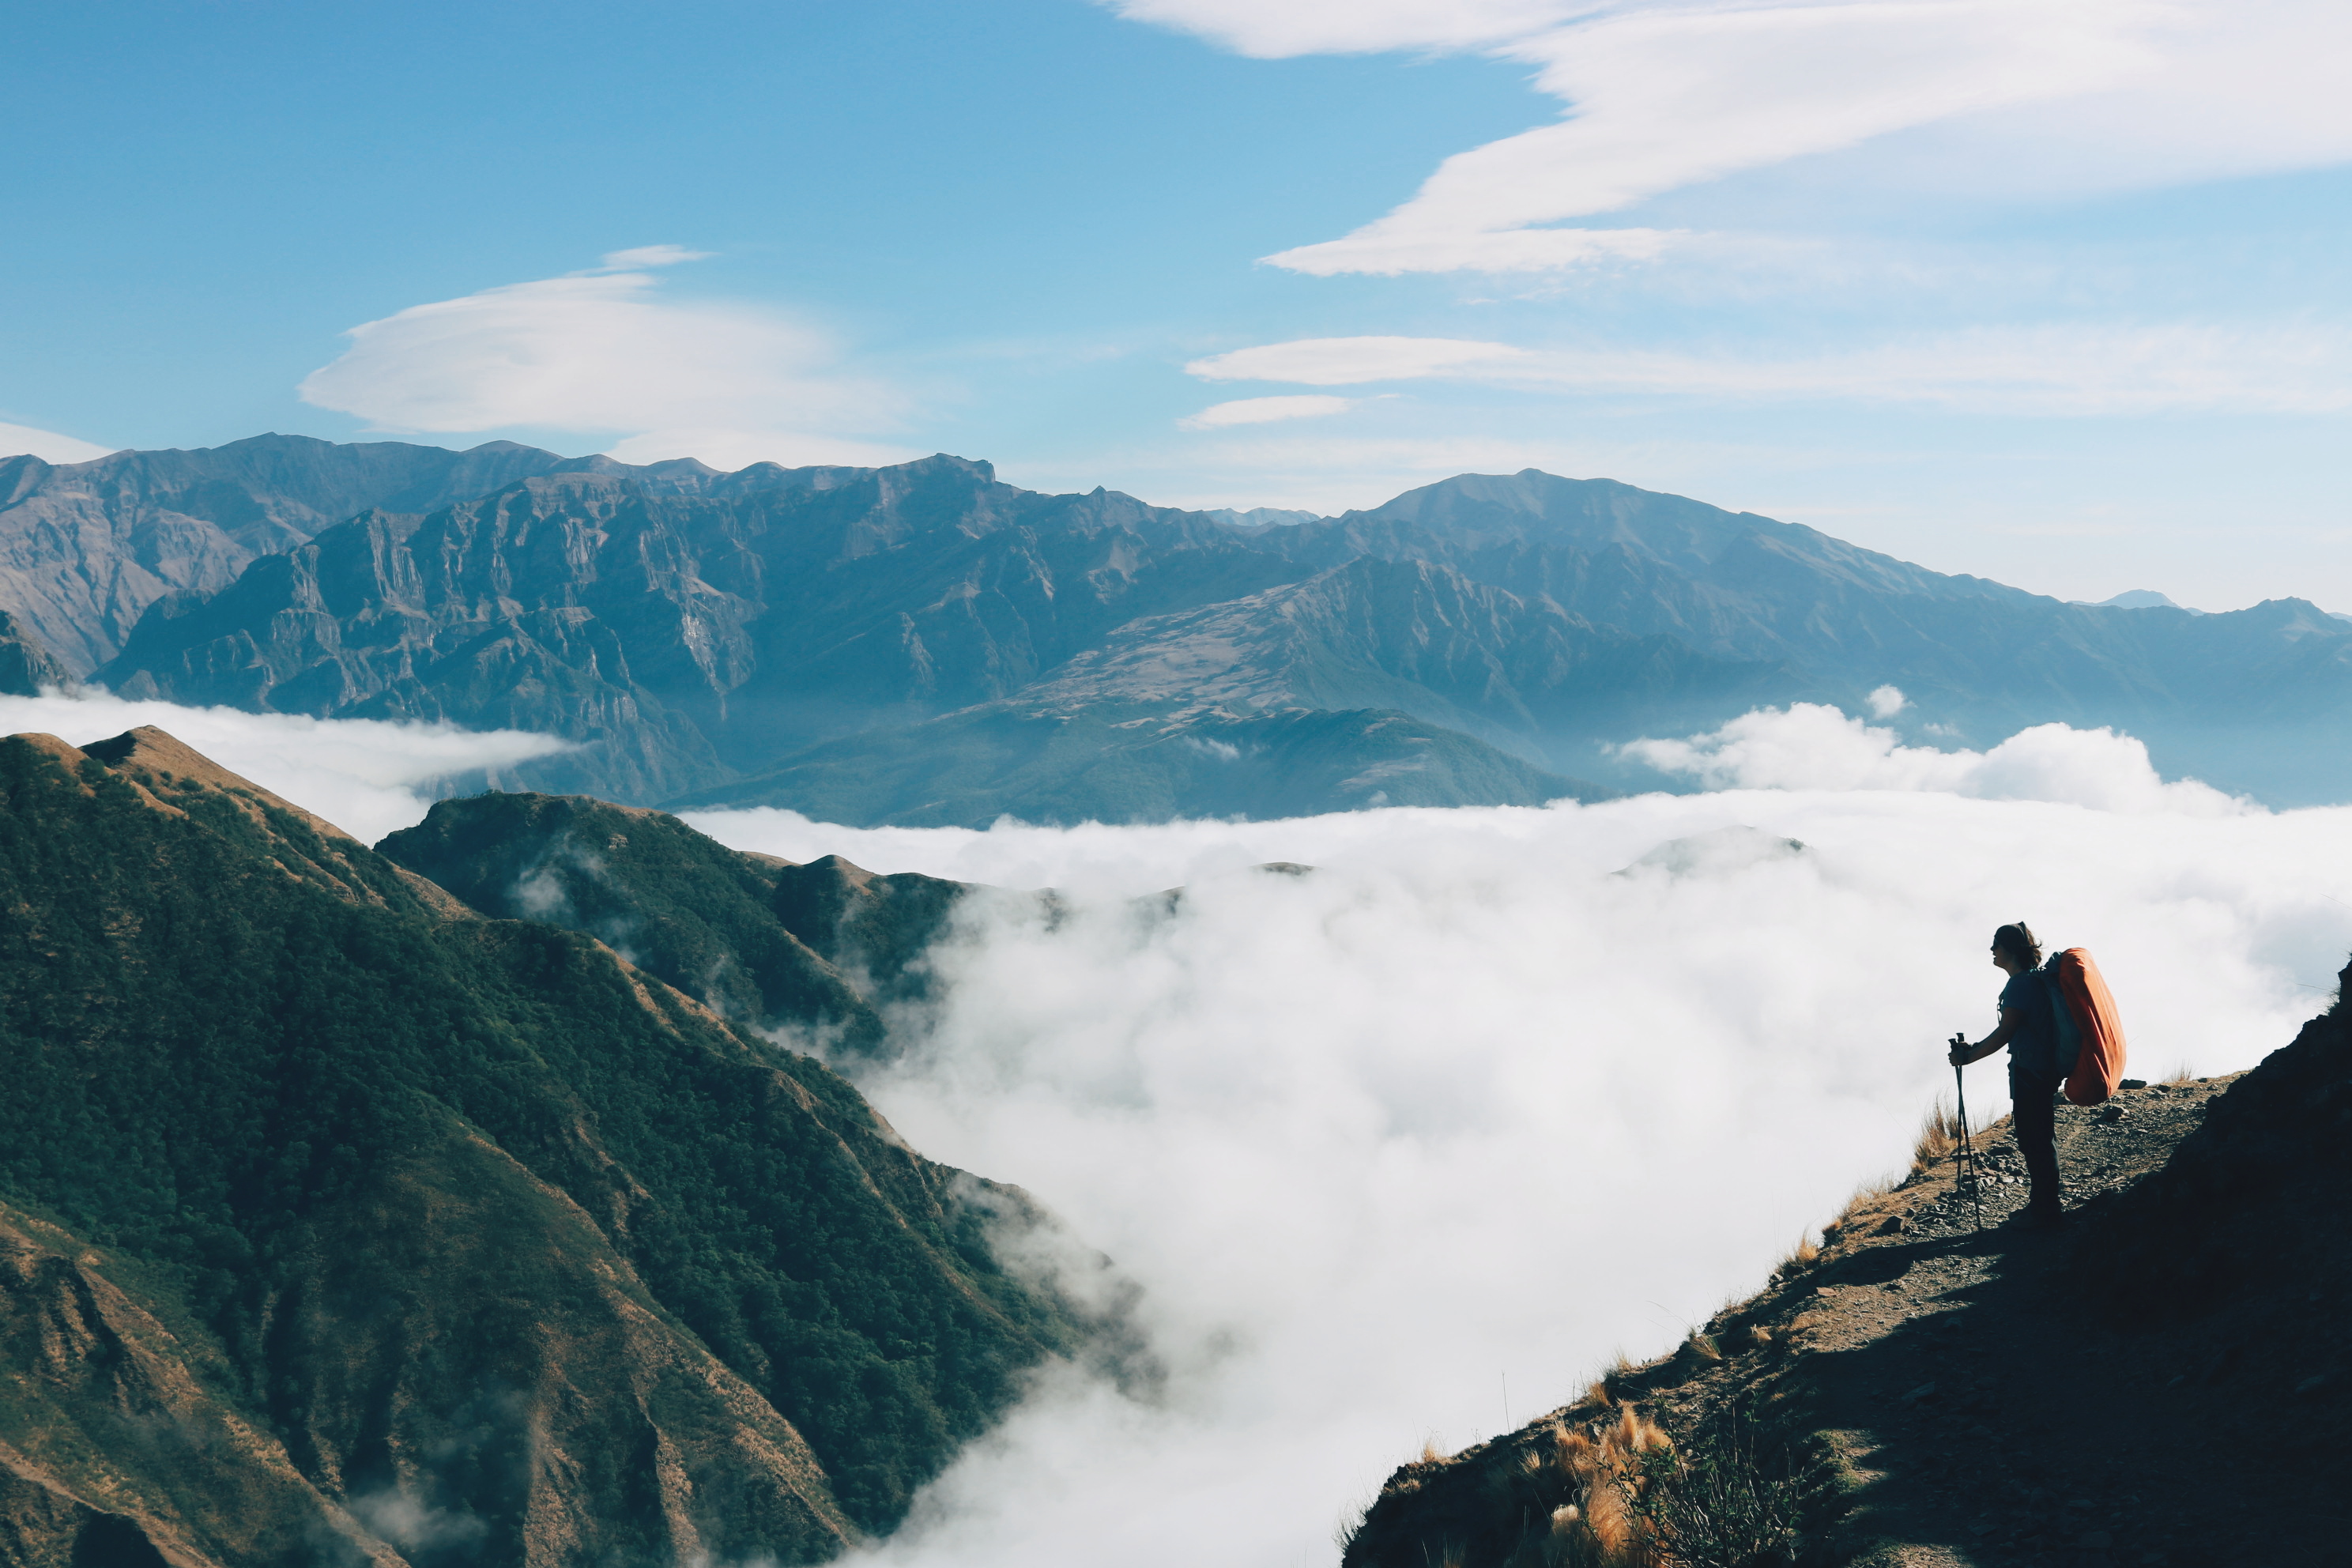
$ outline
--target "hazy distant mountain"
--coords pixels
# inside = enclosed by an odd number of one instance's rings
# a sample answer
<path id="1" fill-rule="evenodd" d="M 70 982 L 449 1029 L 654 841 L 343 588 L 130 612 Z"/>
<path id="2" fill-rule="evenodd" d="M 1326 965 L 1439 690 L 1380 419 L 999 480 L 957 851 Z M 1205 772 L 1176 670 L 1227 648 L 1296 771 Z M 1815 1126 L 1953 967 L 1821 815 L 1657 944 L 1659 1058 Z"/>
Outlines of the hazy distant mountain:
<path id="1" fill-rule="evenodd" d="M 1244 510 L 1228 508 L 1208 510 L 1199 514 L 1237 529 L 1251 530 L 1291 525 L 1321 520 L 1321 514 L 1307 510 L 1260 507 Z"/>
<path id="2" fill-rule="evenodd" d="M 1340 787 L 1372 766 L 1417 772 L 1457 805 L 1490 784 L 1503 800 L 1581 778 L 1635 781 L 1609 748 L 1636 735 L 1705 727 L 1758 704 L 1814 699 L 1853 707 L 1888 683 L 1910 699 L 1895 723 L 1917 744 L 1990 743 L 2037 721 L 2122 725 L 2148 741 L 2160 764 L 2283 801 L 2335 797 L 2352 755 L 2352 625 L 2294 600 L 2210 616 L 2177 608 L 2073 605 L 1976 577 L 1940 574 L 1798 526 L 1601 479 L 1464 475 L 1339 518 L 1182 512 L 1108 491 L 1047 497 L 998 482 L 988 465 L 941 456 L 892 468 L 713 470 L 689 461 L 639 468 L 503 447 L 460 454 L 267 439 L 209 454 L 118 454 L 81 470 L 230 473 L 210 489 L 184 479 L 173 503 L 221 534 L 264 512 L 282 538 L 362 493 L 386 499 L 238 572 L 156 597 L 98 677 L 122 692 L 323 714 L 409 716 L 550 731 L 579 743 L 497 782 L 631 801 L 757 799 L 875 820 L 1067 812 L 1086 802 L 1265 813 L 1246 768 L 1211 780 L 1169 734 L 1287 710 L 1398 713 L 1457 733 L 1444 745 L 1384 724 L 1342 725 L 1355 765 L 1313 794 L 1325 800 L 1381 793 Z M 145 500 L 107 512 L 87 478 L 43 467 L 49 505 L 71 484 L 123 534 L 136 534 Z M 23 506 L 0 513 L 0 546 L 40 533 Z M 75 646 L 98 649 L 117 634 L 92 621 Z M 52 621 L 73 611 L 62 588 L 38 604 Z M 1519 760 L 1524 774 L 1472 755 L 1478 745 Z M 483 493 L 443 500 L 455 489 L 520 471 Z"/>
<path id="3" fill-rule="evenodd" d="M 89 462 L 57 466 L 26 455 L 0 459 L 0 607 L 21 617 L 69 668 L 82 674 L 111 658 L 147 604 L 176 589 L 209 593 L 226 585 L 254 558 L 295 547 L 323 529 L 369 510 L 420 515 L 489 493 L 526 478 L 569 473 L 620 475 L 651 494 L 728 493 L 730 489 L 822 486 L 830 475 L 864 470 L 787 469 L 762 463 L 729 476 L 688 458 L 635 467 L 599 456 L 572 458 L 501 440 L 462 451 L 392 442 L 348 444 L 271 434 L 207 449 L 118 452 Z"/>
<path id="4" fill-rule="evenodd" d="M 1360 555 L 1301 580 L 1234 600 L 1131 621 L 1027 689 L 1032 700 L 1065 708 L 1100 700 L 1148 704 L 1214 703 L 1235 710 L 1390 707 L 1406 710 L 1507 745 L 1558 734 L 1600 733 L 1717 712 L 1794 689 L 1798 678 L 1778 664 L 1715 658 L 1670 637 L 1633 635 L 1582 620 L 1544 595 L 1527 599 L 1429 560 Z"/>
<path id="5" fill-rule="evenodd" d="M 2166 595 L 2154 590 L 2130 590 L 2095 603 L 2095 607 L 2129 608 L 2162 608 L 2187 609 L 2178 605 Z M 2200 610 L 2188 609 L 2188 613 L 2198 616 L 2208 613 Z M 2079 600 L 2069 603 L 2085 603 Z"/>
<path id="6" fill-rule="evenodd" d="M 1050 822 L 1168 820 L 1179 817 L 1281 817 L 1385 806 L 1535 805 L 1560 798 L 1601 799 L 1611 791 L 1548 771 L 1466 734 L 1391 710 L 1330 710 L 1288 708 L 1241 715 L 1213 705 L 1174 713 L 1108 701 L 1061 709 L 1015 701 L 976 706 L 916 725 L 864 731 L 812 746 L 747 779 L 697 792 L 672 803 L 677 810 L 782 804 L 820 820 L 862 825 L 985 826 L 1003 815 Z"/>

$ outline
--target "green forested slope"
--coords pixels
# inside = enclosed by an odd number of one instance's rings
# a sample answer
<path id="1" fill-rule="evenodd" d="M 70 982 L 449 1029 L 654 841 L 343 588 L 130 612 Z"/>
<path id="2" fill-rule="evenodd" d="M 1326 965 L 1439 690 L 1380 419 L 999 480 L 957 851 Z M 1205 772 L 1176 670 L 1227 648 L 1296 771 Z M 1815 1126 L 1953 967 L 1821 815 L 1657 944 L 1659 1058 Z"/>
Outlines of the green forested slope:
<path id="1" fill-rule="evenodd" d="M 755 1556 L 813 1562 L 901 1518 L 911 1492 L 1008 1402 L 1019 1370 L 1083 1339 L 1074 1312 L 997 1268 L 984 1241 L 986 1216 L 1026 1205 L 907 1152 L 850 1086 L 815 1063 L 756 1043 L 584 935 L 542 924 L 468 918 L 440 890 L 150 731 L 84 753 L 43 736 L 0 741 L 0 1194 L 13 1242 L 0 1237 L 0 1537 L 56 1542 L 112 1517 L 191 1560 L 571 1563 Z M 65 1320 L 82 1322 L 86 1352 L 56 1353 Z"/>

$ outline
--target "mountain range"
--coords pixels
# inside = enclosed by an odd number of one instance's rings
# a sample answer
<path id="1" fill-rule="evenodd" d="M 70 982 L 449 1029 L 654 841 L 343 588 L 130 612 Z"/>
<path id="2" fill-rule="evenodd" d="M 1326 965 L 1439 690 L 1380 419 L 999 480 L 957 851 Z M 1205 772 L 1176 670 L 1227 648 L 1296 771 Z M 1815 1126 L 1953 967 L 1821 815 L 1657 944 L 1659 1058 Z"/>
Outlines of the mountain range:
<path id="1" fill-rule="evenodd" d="M 821 1562 L 898 1525 L 915 1490 L 998 1418 L 1041 1361 L 1072 1358 L 1133 1385 L 1153 1374 L 1123 1321 L 1131 1292 L 1018 1190 L 923 1159 L 838 1075 L 776 1037 L 876 1049 L 875 1006 L 923 983 L 907 969 L 966 892 L 960 885 L 733 853 L 659 814 L 532 795 L 449 802 L 378 853 L 150 728 L 80 748 L 38 734 L 0 744 L 0 1563 L 111 1568 Z M 1054 1246 L 1081 1272 L 1078 1305 L 1053 1277 L 998 1261 L 1005 1239 L 1025 1255 Z"/>
<path id="2" fill-rule="evenodd" d="M 999 482 L 987 464 L 942 456 L 890 468 L 713 470 L 688 459 L 639 467 L 496 443 L 467 451 L 268 436 L 203 452 L 124 452 L 80 465 L 0 462 L 0 672 L 39 658 L 126 695 L 333 716 L 412 718 L 550 731 L 574 745 L 484 782 L 636 803 L 772 804 L 856 824 L 1275 815 L 1367 805 L 1528 802 L 1659 784 L 1612 749 L 1633 737 L 1706 728 L 1756 706 L 1816 700 L 1858 710 L 1884 685 L 1908 700 L 1891 723 L 1911 743 L 1987 745 L 2034 722 L 2119 726 L 2147 741 L 2159 766 L 2283 804 L 2333 798 L 2352 751 L 2352 625 L 2293 598 L 2212 616 L 2141 601 L 2087 606 L 1904 563 L 1807 528 L 1601 479 L 1463 475 L 1340 517 L 1165 509 L 1110 491 L 1047 496 Z"/>

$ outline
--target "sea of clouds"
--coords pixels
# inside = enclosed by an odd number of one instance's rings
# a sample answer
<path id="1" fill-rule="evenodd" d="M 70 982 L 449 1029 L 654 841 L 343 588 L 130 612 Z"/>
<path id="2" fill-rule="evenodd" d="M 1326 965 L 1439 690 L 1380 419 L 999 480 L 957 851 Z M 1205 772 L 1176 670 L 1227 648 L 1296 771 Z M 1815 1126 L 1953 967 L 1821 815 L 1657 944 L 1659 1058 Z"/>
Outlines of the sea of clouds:
<path id="1" fill-rule="evenodd" d="M 2129 738 L 2045 725 L 1983 752 L 1926 751 L 1835 710 L 1798 707 L 1639 751 L 1706 791 L 1538 809 L 1395 810 L 1277 822 L 972 830 L 847 829 L 772 810 L 696 815 L 695 825 L 736 847 L 1066 894 L 1073 916 L 1049 928 L 1025 901 L 975 900 L 936 958 L 940 999 L 897 1019 L 907 1053 L 858 1081 L 908 1141 L 931 1157 L 1026 1187 L 1144 1288 L 1142 1318 L 1171 1374 L 1151 1403 L 1060 1371 L 923 1495 L 910 1526 L 869 1553 L 875 1568 L 1098 1563 L 1281 1568 L 1331 1560 L 1331 1531 L 1427 1439 L 1454 1449 L 1567 1401 L 1618 1351 L 1646 1357 L 1761 1281 L 1779 1256 L 1865 1180 L 1901 1168 L 1923 1110 L 1953 1082 L 1938 1042 L 1993 1024 L 1990 931 L 2009 919 L 2095 953 L 2124 1008 L 2137 1074 L 2249 1067 L 2326 1002 L 2352 935 L 2352 807 L 2271 812 L 2194 783 L 2161 781 Z M 147 721 L 367 837 L 415 819 L 446 782 L 512 763 L 542 740 L 58 699 L 0 701 L 6 725 L 89 740 Z M 1969 1071 L 1971 1111 L 2001 1110 L 2003 1079 L 1993 1064 Z"/>
<path id="2" fill-rule="evenodd" d="M 1986 952 L 1995 924 L 2024 918 L 2054 944 L 2090 947 L 2123 1003 L 2138 1073 L 2229 1071 L 2255 1062 L 2326 1002 L 2352 937 L 2352 809 L 2270 813 L 2192 782 L 2162 782 L 2131 739 L 2047 725 L 1982 753 L 1927 752 L 1832 710 L 1801 707 L 1643 749 L 1644 761 L 1713 786 L 1708 793 L 1539 809 L 1399 810 L 1266 823 L 968 831 L 846 830 L 771 811 L 697 816 L 696 825 L 737 847 L 1070 894 L 1078 915 L 1053 930 L 1007 906 L 979 903 L 935 963 L 950 984 L 935 1010 L 900 1019 L 911 1054 L 859 1081 L 908 1141 L 932 1157 L 1024 1185 L 1146 1287 L 1145 1319 L 1175 1373 L 1159 1407 L 1057 1376 L 928 1493 L 911 1526 L 872 1554 L 893 1568 L 1070 1563 L 1286 1565 L 1329 1561 L 1333 1527 L 1429 1438 L 1450 1450 L 1567 1401 L 1619 1350 L 1646 1357 L 1762 1280 L 1780 1255 L 1866 1179 L 1903 1167 L 1922 1111 L 1953 1083 L 1939 1041 L 1990 1029 L 2000 980 Z M 1971 1112 L 2004 1110 L 2004 1079 L 1995 1064 L 1970 1071 Z M 1187 892 L 1172 917 L 1133 900 L 1177 885 Z M 1313 865 L 1303 878 L 1255 869 L 1268 860 Z"/>

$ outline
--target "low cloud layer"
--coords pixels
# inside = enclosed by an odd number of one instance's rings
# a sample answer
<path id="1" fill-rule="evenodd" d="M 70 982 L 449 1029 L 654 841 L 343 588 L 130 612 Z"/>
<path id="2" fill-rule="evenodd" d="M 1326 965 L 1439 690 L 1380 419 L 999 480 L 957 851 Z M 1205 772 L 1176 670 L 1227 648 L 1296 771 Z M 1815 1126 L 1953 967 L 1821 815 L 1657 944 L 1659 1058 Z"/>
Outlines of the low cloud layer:
<path id="1" fill-rule="evenodd" d="M 1682 740 L 1641 740 L 1622 750 L 1663 773 L 1685 776 L 1711 789 L 1741 789 L 1934 792 L 1977 799 L 2040 801 L 2081 805 L 2105 812 L 2210 817 L 2248 814 L 2258 807 L 2195 780 L 2164 782 L 2155 772 L 2143 742 L 2108 730 L 2081 731 L 2056 722 L 2026 729 L 1985 752 L 1905 746 L 1894 731 L 1871 726 L 1832 707 L 1797 703 L 1788 710 L 1753 711 L 1712 732 Z M 1900 689 L 1884 686 L 1870 695 L 1875 717 L 1891 717 L 1906 704 Z"/>
<path id="2" fill-rule="evenodd" d="M 1921 1110 L 1951 1081 L 1937 1042 L 1990 1026 L 2000 978 L 1982 953 L 1992 926 L 2023 917 L 2055 942 L 2090 946 L 2122 999 L 2138 1072 L 2250 1066 L 2323 1004 L 2352 937 L 2339 869 L 2352 854 L 2352 809 L 2271 814 L 2156 778 L 2133 742 L 2050 729 L 1937 767 L 1841 715 L 1769 713 L 1683 744 L 1722 777 L 1803 784 L 1533 810 L 1396 811 L 1272 823 L 971 831 L 844 830 L 772 812 L 698 816 L 696 824 L 740 847 L 1072 893 L 1079 913 L 1056 930 L 982 905 L 936 963 L 950 984 L 936 1012 L 901 1017 L 912 1054 L 863 1085 L 908 1139 L 930 1156 L 1024 1185 L 1146 1285 L 1150 1326 L 1175 1371 L 1166 1405 L 1149 1409 L 1074 1379 L 1055 1379 L 942 1480 L 877 1561 L 924 1568 L 1087 1561 L 1280 1567 L 1329 1560 L 1331 1528 L 1430 1436 L 1453 1447 L 1570 1399 L 1617 1348 L 1649 1354 L 1760 1279 L 1798 1233 L 1832 1215 L 1856 1183 L 1901 1165 Z M 1970 1106 L 1999 1108 L 1999 1069 L 1976 1068 Z M 1179 884 L 1188 891 L 1172 916 L 1129 900 Z M 1303 878 L 1252 868 L 1273 859 L 1315 865 Z"/>
<path id="3" fill-rule="evenodd" d="M 297 804 L 369 843 L 422 819 L 445 781 L 478 788 L 483 775 L 564 749 L 566 743 L 553 737 L 520 731 L 469 731 L 451 726 L 251 713 L 227 708 L 194 708 L 94 694 L 86 696 L 0 697 L 0 734 L 44 731 L 79 746 L 149 724 L 163 729 L 224 767 Z"/>

